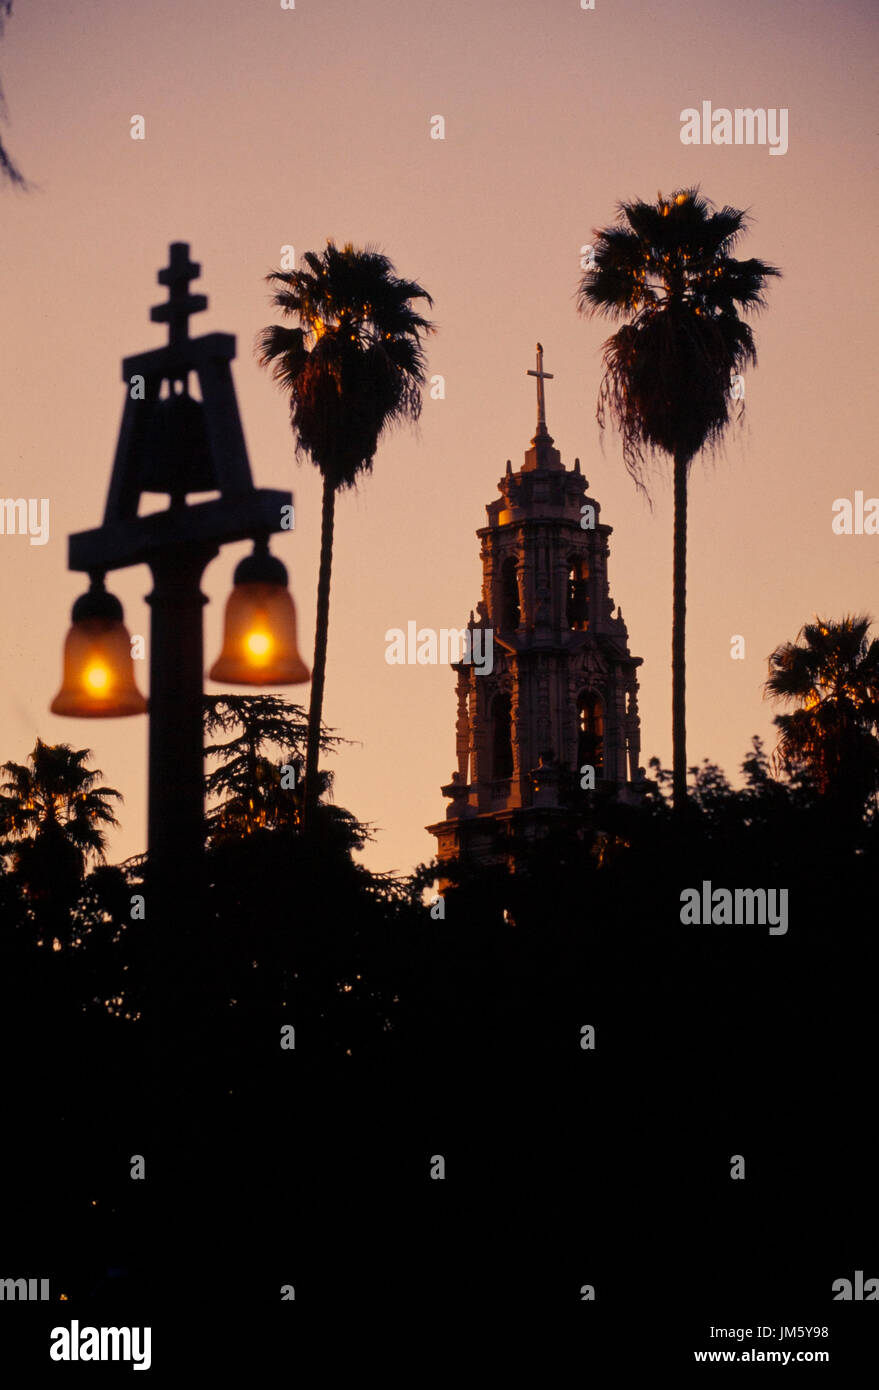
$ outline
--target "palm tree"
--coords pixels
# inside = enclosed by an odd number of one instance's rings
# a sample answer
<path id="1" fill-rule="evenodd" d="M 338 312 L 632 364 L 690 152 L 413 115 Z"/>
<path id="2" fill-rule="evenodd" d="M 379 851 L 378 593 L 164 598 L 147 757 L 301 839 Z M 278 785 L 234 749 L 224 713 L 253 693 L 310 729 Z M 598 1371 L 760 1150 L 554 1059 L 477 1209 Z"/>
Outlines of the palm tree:
<path id="1" fill-rule="evenodd" d="M 14 185 L 23 188 L 27 187 L 26 181 L 5 148 L 2 139 L 0 139 L 0 174 Z M 0 0 L 0 37 L 2 37 L 5 20 L 12 12 L 12 0 Z M 2 86 L 0 86 L 0 116 L 5 116 L 5 102 L 3 97 Z"/>
<path id="2" fill-rule="evenodd" d="M 104 862 L 106 845 L 106 828 L 119 826 L 110 799 L 122 800 L 120 792 L 99 784 L 103 774 L 100 769 L 89 769 L 85 764 L 93 756 L 90 749 L 75 750 L 67 744 L 47 745 L 38 738 L 25 766 L 7 760 L 0 769 L 7 775 L 0 784 L 0 854 L 11 859 L 13 875 L 22 885 L 31 905 L 44 907 L 54 919 L 77 897 L 88 860 Z"/>
<path id="3" fill-rule="evenodd" d="M 747 213 L 727 206 L 716 212 L 697 189 L 688 189 L 650 204 L 639 201 L 618 204 L 619 224 L 594 232 L 594 265 L 583 275 L 577 295 L 580 313 L 628 320 L 603 345 L 604 373 L 599 394 L 597 419 L 603 429 L 608 413 L 622 435 L 624 463 L 638 488 L 649 497 L 645 479 L 645 450 L 652 461 L 661 453 L 673 459 L 674 494 L 673 663 L 673 786 L 675 810 L 684 812 L 687 795 L 685 665 L 687 485 L 691 461 L 702 448 L 717 448 L 731 419 L 731 375 L 757 360 L 752 331 L 738 316 L 738 311 L 765 308 L 764 289 L 766 277 L 781 275 L 777 268 L 757 259 L 739 261 L 729 255 L 745 227 Z"/>
<path id="4" fill-rule="evenodd" d="M 289 395 L 291 424 L 295 434 L 297 458 L 307 453 L 324 478 L 315 643 L 305 770 L 305 824 L 319 796 L 318 763 L 326 664 L 335 500 L 337 491 L 354 487 L 361 475 L 370 471 L 379 439 L 393 423 L 418 420 L 426 368 L 420 337 L 435 328 L 412 308 L 410 300 L 424 299 L 432 307 L 432 298 L 418 283 L 398 279 L 388 258 L 372 248 L 356 249 L 349 243 L 340 250 L 331 239 L 321 254 L 306 252 L 301 270 L 272 272 L 266 279 L 278 287 L 271 302 L 286 315 L 298 319 L 299 327 L 269 326 L 257 337 L 260 365 L 273 364 L 273 377 Z"/>
<path id="5" fill-rule="evenodd" d="M 869 640 L 870 616 L 846 616 L 839 622 L 817 618 L 802 628 L 795 642 L 782 643 L 769 657 L 769 675 L 764 687 L 769 698 L 799 705 L 792 712 L 775 715 L 774 722 L 781 732 L 775 755 L 776 766 L 789 774 L 805 770 L 820 794 L 847 814 L 861 816 L 867 800 L 879 790 L 879 639 Z"/>

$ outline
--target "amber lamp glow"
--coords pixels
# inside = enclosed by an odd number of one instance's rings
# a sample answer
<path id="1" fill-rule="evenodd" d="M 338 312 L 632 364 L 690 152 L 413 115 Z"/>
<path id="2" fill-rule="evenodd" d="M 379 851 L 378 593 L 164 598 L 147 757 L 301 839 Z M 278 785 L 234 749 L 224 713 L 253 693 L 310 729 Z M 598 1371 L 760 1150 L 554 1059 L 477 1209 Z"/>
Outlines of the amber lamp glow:
<path id="1" fill-rule="evenodd" d="M 62 687 L 49 708 L 55 714 L 76 717 L 120 717 L 147 712 L 147 702 L 136 687 L 131 650 L 131 640 L 123 620 L 123 609 L 118 599 L 105 591 L 103 575 L 92 575 L 90 590 L 75 602 L 72 612 L 72 625 L 65 643 Z"/>
<path id="2" fill-rule="evenodd" d="M 298 651 L 295 607 L 289 591 L 287 571 L 282 562 L 268 552 L 268 540 L 256 540 L 253 553 L 237 566 L 234 576 L 234 587 L 226 606 L 223 649 L 208 676 L 214 682 L 257 685 L 278 685 L 306 683 L 311 677 Z"/>

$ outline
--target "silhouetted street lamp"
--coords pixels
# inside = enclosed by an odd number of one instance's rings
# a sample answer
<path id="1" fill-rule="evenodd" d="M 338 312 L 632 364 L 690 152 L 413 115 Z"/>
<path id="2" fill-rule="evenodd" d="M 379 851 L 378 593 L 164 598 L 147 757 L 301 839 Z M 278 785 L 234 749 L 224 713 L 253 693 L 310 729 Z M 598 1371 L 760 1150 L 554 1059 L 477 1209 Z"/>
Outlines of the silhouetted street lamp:
<path id="1" fill-rule="evenodd" d="M 218 332 L 191 339 L 188 332 L 189 315 L 207 308 L 207 297 L 189 293 L 189 283 L 201 274 L 185 243 L 173 243 L 168 267 L 157 275 L 170 292 L 167 302 L 151 309 L 151 320 L 169 324 L 169 344 L 123 361 L 127 395 L 102 527 L 69 537 L 69 569 L 90 574 L 90 589 L 74 605 L 72 626 L 66 642 L 63 684 L 51 707 L 54 713 L 79 717 L 116 717 L 144 712 L 148 706 L 135 685 L 128 633 L 119 601 L 104 589 L 106 572 L 147 562 L 153 574 L 150 664 L 148 880 L 152 910 L 167 930 L 185 926 L 203 891 L 204 817 L 203 723 L 203 571 L 224 544 L 252 538 L 255 552 L 238 566 L 226 616 L 224 648 L 210 678 L 235 683 L 279 685 L 306 682 L 310 675 L 297 650 L 295 612 L 283 564 L 268 553 L 268 539 L 293 514 L 290 492 L 253 487 L 230 367 L 235 354 L 235 337 Z M 144 492 L 168 493 L 171 502 L 165 510 L 139 517 L 139 500 Z M 217 490 L 219 498 L 188 504 L 187 494 Z M 189 395 L 190 376 L 197 377 L 201 400 Z"/>
<path id="2" fill-rule="evenodd" d="M 226 614 L 224 647 L 210 675 L 225 682 L 275 686 L 308 681 L 310 675 L 297 650 L 295 612 L 283 564 L 268 553 L 268 537 L 293 523 L 292 494 L 253 486 L 230 368 L 236 339 L 222 332 L 189 339 L 188 316 L 208 307 L 205 296 L 189 294 L 189 282 L 201 274 L 185 243 L 175 243 L 158 281 L 170 290 L 167 302 L 151 310 L 152 321 L 168 323 L 168 345 L 123 361 L 127 394 L 102 526 L 69 537 L 69 568 L 90 575 L 90 590 L 76 601 L 65 649 L 63 684 L 51 707 L 54 713 L 79 717 L 118 717 L 144 712 L 148 706 L 135 684 L 130 642 L 120 602 L 103 585 L 106 572 L 146 562 L 152 571 L 149 715 L 149 801 L 146 903 L 152 1080 L 153 1225 L 157 1252 L 168 1252 L 195 1223 L 204 1232 L 215 1218 L 204 1189 L 199 1115 L 219 1075 L 204 1066 L 216 1037 L 214 1026 L 230 1002 L 211 980 L 219 944 L 206 906 L 203 715 L 203 572 L 224 544 L 251 539 L 255 550 L 238 567 Z M 141 495 L 167 493 L 167 509 L 139 517 Z M 214 499 L 187 503 L 189 493 L 219 492 Z M 200 399 L 189 395 L 192 375 L 197 379 Z"/>

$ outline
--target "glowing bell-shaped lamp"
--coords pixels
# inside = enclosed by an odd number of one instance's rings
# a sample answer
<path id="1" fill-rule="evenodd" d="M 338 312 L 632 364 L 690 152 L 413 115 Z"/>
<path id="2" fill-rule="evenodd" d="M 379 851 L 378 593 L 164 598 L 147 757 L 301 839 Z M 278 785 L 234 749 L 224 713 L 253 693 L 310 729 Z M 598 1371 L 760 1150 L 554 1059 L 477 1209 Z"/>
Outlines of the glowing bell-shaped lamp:
<path id="1" fill-rule="evenodd" d="M 278 685 L 306 683 L 311 677 L 298 651 L 295 606 L 288 588 L 288 574 L 282 562 L 269 553 L 267 539 L 257 539 L 253 553 L 240 562 L 234 573 L 234 587 L 226 606 L 223 650 L 208 674 L 214 682 L 254 685 Z"/>
<path id="2" fill-rule="evenodd" d="M 60 715 L 85 718 L 98 717 L 118 717 L 145 713 L 148 703 L 136 687 L 131 650 L 131 639 L 124 624 L 122 604 L 105 590 L 103 574 L 92 575 L 90 590 L 75 601 L 72 611 L 72 625 L 65 641 L 62 687 L 50 705 L 51 712 Z"/>

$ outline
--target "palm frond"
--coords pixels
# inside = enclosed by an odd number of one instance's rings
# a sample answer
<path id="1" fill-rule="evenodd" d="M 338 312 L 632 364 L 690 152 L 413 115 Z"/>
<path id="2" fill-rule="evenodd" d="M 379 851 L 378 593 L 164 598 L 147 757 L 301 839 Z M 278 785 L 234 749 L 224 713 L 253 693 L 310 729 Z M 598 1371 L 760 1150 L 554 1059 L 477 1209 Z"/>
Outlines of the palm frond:
<path id="1" fill-rule="evenodd" d="M 432 306 L 432 298 L 417 282 L 398 278 L 388 257 L 372 246 L 357 250 L 350 243 L 340 248 L 330 239 L 323 253 L 305 252 L 299 270 L 271 272 L 267 279 L 274 289 L 272 302 L 285 316 L 298 320 L 295 329 L 274 325 L 262 331 L 256 340 L 259 364 L 272 367 L 273 378 L 288 396 L 297 455 L 308 454 L 337 490 L 354 486 L 359 476 L 370 470 L 380 436 L 399 422 L 418 420 L 427 365 L 421 341 L 435 326 L 414 309 L 412 301 L 423 299 Z"/>
<path id="2" fill-rule="evenodd" d="M 748 213 L 726 206 L 717 212 L 696 187 L 677 191 L 668 198 L 659 193 L 655 204 L 636 199 L 618 204 L 619 224 L 594 231 L 594 266 L 583 274 L 577 292 L 579 312 L 625 322 L 602 346 L 604 368 L 596 413 L 600 427 L 612 422 L 622 435 L 624 463 L 640 490 L 649 497 L 645 464 L 659 455 L 682 457 L 688 463 L 701 449 L 718 447 L 730 422 L 742 416 L 743 401 L 736 406 L 730 394 L 731 376 L 757 360 L 753 332 L 737 312 L 765 308 L 765 278 L 781 274 L 777 268 L 757 259 L 737 261 L 729 254 L 746 225 Z"/>

